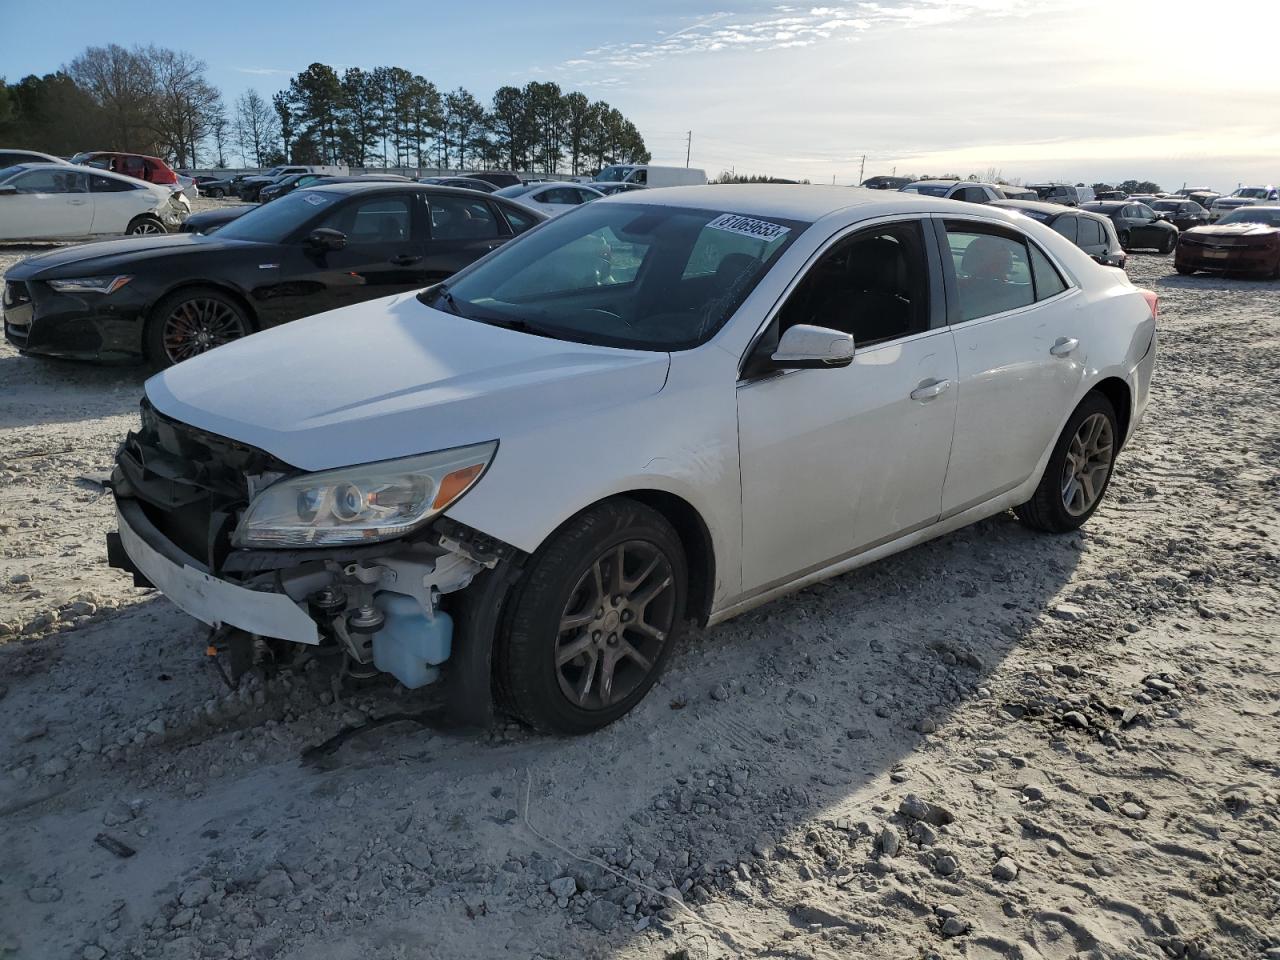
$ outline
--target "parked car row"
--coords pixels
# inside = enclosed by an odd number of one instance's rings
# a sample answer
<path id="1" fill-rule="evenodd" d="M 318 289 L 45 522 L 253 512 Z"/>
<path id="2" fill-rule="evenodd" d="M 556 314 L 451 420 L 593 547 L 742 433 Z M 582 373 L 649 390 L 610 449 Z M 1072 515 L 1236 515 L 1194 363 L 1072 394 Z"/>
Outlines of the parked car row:
<path id="1" fill-rule="evenodd" d="M 82 239 L 102 235 L 123 234 L 138 235 L 164 233 L 177 229 L 186 217 L 189 207 L 184 196 L 163 185 L 154 184 L 121 174 L 64 163 L 23 163 L 0 169 L 0 241 L 26 239 Z"/>

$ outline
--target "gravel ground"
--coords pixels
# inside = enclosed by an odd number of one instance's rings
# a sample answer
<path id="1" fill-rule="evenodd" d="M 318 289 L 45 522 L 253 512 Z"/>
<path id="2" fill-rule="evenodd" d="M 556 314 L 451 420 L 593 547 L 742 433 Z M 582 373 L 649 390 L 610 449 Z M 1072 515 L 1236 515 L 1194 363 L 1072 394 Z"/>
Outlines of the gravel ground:
<path id="1" fill-rule="evenodd" d="M 571 741 L 531 736 L 515 726 L 470 734 L 401 722 L 371 728 L 318 755 L 304 750 L 374 717 L 421 709 L 428 697 L 388 686 L 344 692 L 317 670 L 250 676 L 229 692 L 205 658 L 199 624 L 104 565 L 103 535 L 111 524 L 110 498 L 100 487 L 118 438 L 134 423 L 142 373 L 26 359 L 0 345 L 0 756 L 0 956 L 189 958 L 472 958 L 511 957 L 1066 958 L 1280 957 L 1280 688 L 1277 671 L 1280 402 L 1273 388 L 1280 358 L 1280 284 L 1174 276 L 1169 258 L 1135 256 L 1130 273 L 1162 294 L 1162 351 L 1146 424 L 1123 456 L 1106 505 L 1080 535 L 1036 537 L 1003 515 L 690 637 L 641 708 L 605 732 Z M 26 253 L 0 248 L 0 270 Z"/>

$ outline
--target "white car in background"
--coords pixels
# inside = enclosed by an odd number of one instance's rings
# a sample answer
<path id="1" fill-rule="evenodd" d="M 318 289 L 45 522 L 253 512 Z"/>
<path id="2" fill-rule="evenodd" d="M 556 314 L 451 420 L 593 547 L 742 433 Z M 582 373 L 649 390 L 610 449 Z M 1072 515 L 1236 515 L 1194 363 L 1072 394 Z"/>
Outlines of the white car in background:
<path id="1" fill-rule="evenodd" d="M 0 170 L 17 164 L 36 163 L 48 163 L 69 165 L 69 161 L 58 157 L 37 151 L 17 148 L 6 148 L 0 147 Z"/>
<path id="2" fill-rule="evenodd" d="M 556 216 L 583 204 L 603 198 L 604 194 L 588 185 L 564 181 L 543 181 L 510 186 L 497 191 L 493 195 L 514 199 L 548 216 Z"/>
<path id="3" fill-rule="evenodd" d="M 164 185 L 156 185 L 108 171 L 67 164 L 22 164 L 0 171 L 0 241 L 39 239 L 82 239 L 94 236 L 127 234 L 136 235 L 163 233 L 178 229 L 189 209 L 184 197 Z"/>
<path id="4" fill-rule="evenodd" d="M 112 480 L 119 530 L 108 538 L 108 559 L 241 646 L 261 637 L 329 647 L 359 672 L 387 671 L 412 688 L 434 681 L 448 660 L 448 684 L 471 710 L 496 690 L 506 710 L 541 729 L 584 733 L 627 713 L 653 685 L 687 621 L 714 624 L 788 593 L 1011 508 L 1029 528 L 1052 533 L 1078 529 L 1102 503 L 1117 455 L 1144 415 L 1155 360 L 1157 299 L 1041 223 L 1007 210 L 904 193 L 812 186 L 723 185 L 652 190 L 602 200 L 531 230 L 426 291 L 365 302 L 255 334 L 172 367 L 147 382 L 140 429 L 123 444 Z"/>

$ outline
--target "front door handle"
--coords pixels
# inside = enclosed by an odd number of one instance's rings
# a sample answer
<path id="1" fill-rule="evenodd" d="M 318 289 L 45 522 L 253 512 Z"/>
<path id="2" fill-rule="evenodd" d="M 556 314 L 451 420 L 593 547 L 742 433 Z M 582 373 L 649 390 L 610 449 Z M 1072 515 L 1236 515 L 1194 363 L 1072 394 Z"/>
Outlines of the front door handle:
<path id="1" fill-rule="evenodd" d="M 1064 337 L 1058 339 L 1050 349 L 1050 353 L 1057 357 L 1066 357 L 1073 353 L 1079 345 L 1079 340 L 1075 338 L 1068 338 Z"/>
<path id="2" fill-rule="evenodd" d="M 929 401 L 946 392 L 951 387 L 951 381 L 947 379 L 924 381 L 910 393 L 910 398 L 919 401 Z"/>
<path id="3" fill-rule="evenodd" d="M 407 266 L 423 261 L 422 255 L 413 255 L 403 254 L 391 258 L 390 263 L 399 266 Z"/>

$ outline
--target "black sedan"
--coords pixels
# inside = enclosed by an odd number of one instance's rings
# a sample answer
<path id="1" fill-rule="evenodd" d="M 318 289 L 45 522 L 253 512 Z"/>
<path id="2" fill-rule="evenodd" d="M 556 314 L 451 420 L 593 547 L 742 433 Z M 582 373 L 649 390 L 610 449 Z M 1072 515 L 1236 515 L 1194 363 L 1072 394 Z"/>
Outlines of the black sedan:
<path id="1" fill-rule="evenodd" d="M 1084 203 L 1080 208 L 1109 218 L 1115 226 L 1121 245 L 1127 251 L 1137 249 L 1153 249 L 1164 254 L 1172 253 L 1177 244 L 1179 229 L 1167 220 L 1162 218 L 1150 207 L 1143 203 L 1128 200 Z"/>
<path id="2" fill-rule="evenodd" d="M 4 329 L 7 340 L 24 353 L 97 360 L 148 360 L 161 368 L 259 330 L 320 312 L 434 284 L 547 218 L 518 204 L 464 190 L 415 184 L 366 181 L 305 188 L 270 204 L 255 207 L 211 236 L 186 234 L 140 237 L 66 247 L 28 258 L 11 268 L 5 276 Z"/>
<path id="3" fill-rule="evenodd" d="M 477 178 L 461 176 L 457 177 L 430 177 L 420 178 L 417 182 L 476 190 L 486 193 L 494 192 L 499 188 L 494 184 Z"/>
<path id="4" fill-rule="evenodd" d="M 1209 224 L 1210 218 L 1208 210 L 1195 201 L 1171 198 L 1158 200 L 1148 205 L 1159 215 L 1163 214 L 1166 219 L 1182 231 Z"/>
<path id="5" fill-rule="evenodd" d="M 1011 200 L 993 201 L 992 206 L 1013 210 L 1039 221 L 1064 236 L 1087 253 L 1099 264 L 1123 268 L 1127 260 L 1127 256 L 1120 242 L 1112 221 L 1103 216 L 1085 211 L 1079 208 L 1037 201 Z"/>

